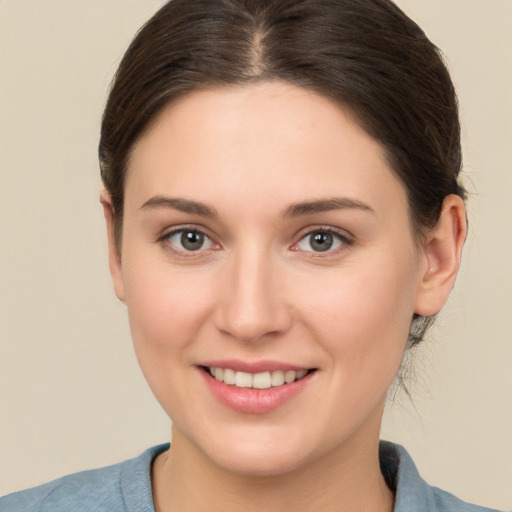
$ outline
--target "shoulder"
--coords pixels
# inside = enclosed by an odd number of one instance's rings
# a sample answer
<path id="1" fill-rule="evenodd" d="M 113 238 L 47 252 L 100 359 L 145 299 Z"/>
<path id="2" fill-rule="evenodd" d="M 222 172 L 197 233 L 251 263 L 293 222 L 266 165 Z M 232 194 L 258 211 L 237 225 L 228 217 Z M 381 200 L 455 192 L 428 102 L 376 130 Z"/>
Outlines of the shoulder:
<path id="1" fill-rule="evenodd" d="M 50 510 L 55 512 L 91 510 L 111 510 L 116 512 L 125 510 L 119 506 L 120 490 L 123 470 L 125 462 L 108 467 L 81 472 L 66 476 L 40 486 L 14 493 L 0 499 L 0 512 L 45 512 Z"/>
<path id="2" fill-rule="evenodd" d="M 451 494 L 438 488 L 428 485 L 421 477 L 414 463 L 405 448 L 389 442 L 381 442 L 380 451 L 381 468 L 388 482 L 395 487 L 396 499 L 394 512 L 499 512 L 499 511 L 471 504 L 463 501 Z"/>
<path id="3" fill-rule="evenodd" d="M 26 490 L 10 494 L 0 499 L 0 512 L 129 512 L 133 511 L 142 512 L 154 512 L 151 490 L 150 470 L 152 461 L 158 454 L 167 449 L 169 445 L 160 445 L 147 450 L 137 457 L 111 466 L 81 472 L 63 477 L 43 485 Z"/>
<path id="4" fill-rule="evenodd" d="M 435 504 L 435 510 L 439 510 L 441 512 L 500 512 L 496 510 L 468 503 L 459 499 L 453 495 L 436 487 L 431 487 L 433 501 Z"/>

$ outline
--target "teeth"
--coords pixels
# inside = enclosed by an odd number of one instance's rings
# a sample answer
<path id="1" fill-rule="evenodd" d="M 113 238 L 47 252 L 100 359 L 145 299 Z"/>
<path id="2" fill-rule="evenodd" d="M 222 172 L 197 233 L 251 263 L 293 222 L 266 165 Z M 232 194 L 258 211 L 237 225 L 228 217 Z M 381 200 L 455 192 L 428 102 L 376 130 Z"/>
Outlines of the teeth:
<path id="1" fill-rule="evenodd" d="M 209 373 L 217 380 L 226 384 L 242 388 L 266 389 L 291 383 L 302 378 L 307 374 L 307 370 L 291 371 L 276 370 L 276 371 L 253 374 L 245 372 L 238 372 L 228 368 L 227 369 L 208 367 Z"/>
<path id="2" fill-rule="evenodd" d="M 278 370 L 271 373 L 271 385 L 275 387 L 283 385 L 285 382 L 284 375 L 284 371 L 280 370 Z"/>
<path id="3" fill-rule="evenodd" d="M 296 378 L 297 380 L 302 378 L 307 374 L 307 370 L 301 370 L 297 372 L 296 373 Z"/>
<path id="4" fill-rule="evenodd" d="M 264 373 L 259 373 L 254 375 L 253 378 L 253 387 L 257 389 L 267 389 L 271 387 L 271 376 L 270 372 L 262 372 Z"/>
<path id="5" fill-rule="evenodd" d="M 234 370 L 230 369 L 225 369 L 224 372 L 224 379 L 223 379 L 225 383 L 230 385 L 234 385 L 236 381 L 236 373 Z"/>
<path id="6" fill-rule="evenodd" d="M 235 375 L 235 384 L 237 387 L 248 388 L 252 387 L 253 383 L 253 378 L 252 374 L 244 372 L 236 372 Z"/>
<path id="7" fill-rule="evenodd" d="M 284 376 L 285 383 L 291 383 L 295 381 L 296 376 L 296 372 L 294 371 L 287 371 Z"/>

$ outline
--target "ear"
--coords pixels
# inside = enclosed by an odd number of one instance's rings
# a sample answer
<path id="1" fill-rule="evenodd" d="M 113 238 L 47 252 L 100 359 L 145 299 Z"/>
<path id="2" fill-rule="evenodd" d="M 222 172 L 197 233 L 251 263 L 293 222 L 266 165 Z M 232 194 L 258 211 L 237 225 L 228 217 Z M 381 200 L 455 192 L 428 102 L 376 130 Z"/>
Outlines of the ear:
<path id="1" fill-rule="evenodd" d="M 424 246 L 422 250 L 424 254 L 424 265 L 415 304 L 414 312 L 422 316 L 430 316 L 439 312 L 446 302 L 454 285 L 460 264 L 463 247 L 467 231 L 464 202 L 459 196 L 450 195 L 445 198 L 437 225 L 429 232 Z"/>
<path id="2" fill-rule="evenodd" d="M 123 302 L 125 302 L 124 289 L 124 285 L 122 277 L 122 267 L 120 249 L 117 244 L 115 233 L 115 212 L 110 195 L 107 191 L 103 191 L 100 196 L 100 200 L 103 210 L 106 225 L 108 245 L 109 265 L 113 285 L 116 296 Z"/>

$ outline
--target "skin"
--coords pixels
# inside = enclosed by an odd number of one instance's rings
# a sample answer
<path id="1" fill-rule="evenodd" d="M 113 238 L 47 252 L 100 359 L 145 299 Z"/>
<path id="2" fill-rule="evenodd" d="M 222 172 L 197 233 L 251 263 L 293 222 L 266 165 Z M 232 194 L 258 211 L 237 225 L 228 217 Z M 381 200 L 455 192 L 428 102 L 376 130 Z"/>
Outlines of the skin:
<path id="1" fill-rule="evenodd" d="M 241 87 L 196 91 L 165 108 L 134 147 L 127 175 L 122 245 L 119 251 L 113 234 L 114 214 L 107 192 L 102 197 L 109 236 L 111 274 L 117 296 L 127 305 L 136 354 L 149 385 L 173 423 L 172 448 L 155 460 L 152 476 L 156 510 L 285 510 L 393 510 L 393 495 L 385 484 L 378 466 L 378 444 L 380 425 L 387 393 L 402 360 L 413 314 L 433 315 L 443 306 L 455 281 L 465 234 L 464 206 L 457 196 L 446 197 L 439 222 L 419 247 L 413 235 L 404 187 L 394 174 L 379 144 L 365 133 L 343 110 L 320 95 L 280 82 L 268 82 Z M 270 360 L 316 369 L 304 390 L 277 408 L 264 414 L 248 414 L 228 408 L 212 395 L 197 364 L 213 359 Z M 208 235 L 199 251 L 185 251 L 178 229 L 193 229 Z M 311 246 L 311 232 L 333 230 L 334 248 L 320 253 Z M 205 211 L 180 211 L 184 203 L 162 204 L 161 197 L 185 199 L 206 206 L 215 216 L 204 215 Z M 292 205 L 322 201 L 322 212 Z M 325 204 L 334 198 L 350 199 L 351 204 Z"/>

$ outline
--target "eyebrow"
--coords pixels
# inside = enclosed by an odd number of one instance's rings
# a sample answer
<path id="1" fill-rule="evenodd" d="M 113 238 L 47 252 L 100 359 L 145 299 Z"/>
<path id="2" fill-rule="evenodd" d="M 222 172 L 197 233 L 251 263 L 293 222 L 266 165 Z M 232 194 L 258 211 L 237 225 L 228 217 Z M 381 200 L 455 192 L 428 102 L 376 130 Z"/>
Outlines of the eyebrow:
<path id="1" fill-rule="evenodd" d="M 187 213 L 210 218 L 217 218 L 218 216 L 216 210 L 202 203 L 181 198 L 171 198 L 163 196 L 154 196 L 144 203 L 141 207 L 141 209 L 154 209 L 161 208 L 172 209 Z"/>
<path id="2" fill-rule="evenodd" d="M 375 214 L 375 211 L 368 205 L 360 201 L 353 199 L 344 197 L 340 197 L 295 203 L 292 204 L 283 211 L 282 218 L 290 218 L 308 215 L 312 215 L 332 210 L 349 209 L 355 209 L 369 212 Z M 185 213 L 197 215 L 209 218 L 218 218 L 219 216 L 216 210 L 203 203 L 181 198 L 172 198 L 164 196 L 154 196 L 144 203 L 140 209 L 155 209 L 160 208 L 177 210 Z"/>
<path id="3" fill-rule="evenodd" d="M 283 213 L 283 218 L 295 217 L 320 213 L 333 210 L 348 209 L 355 209 L 369 212 L 375 214 L 375 211 L 368 205 L 360 201 L 345 197 L 323 199 L 291 204 Z"/>

